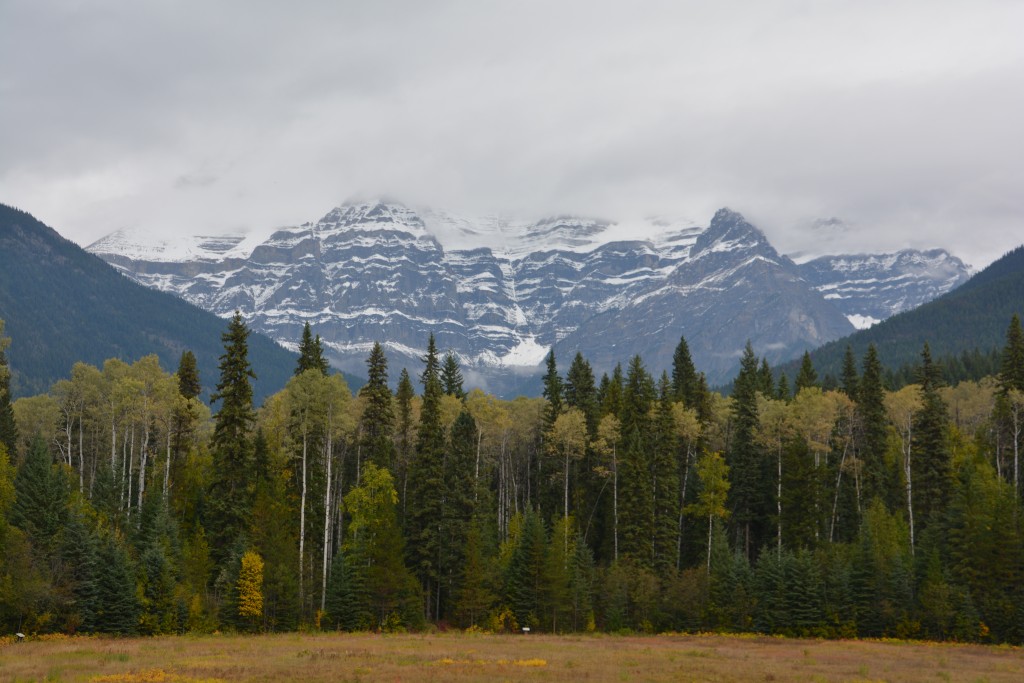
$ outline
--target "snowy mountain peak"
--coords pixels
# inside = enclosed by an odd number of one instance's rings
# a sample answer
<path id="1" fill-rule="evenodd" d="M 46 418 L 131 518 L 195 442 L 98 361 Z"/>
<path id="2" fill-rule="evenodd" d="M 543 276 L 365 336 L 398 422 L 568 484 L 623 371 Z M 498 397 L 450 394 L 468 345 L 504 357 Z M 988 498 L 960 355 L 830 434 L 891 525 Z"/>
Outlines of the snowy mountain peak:
<path id="1" fill-rule="evenodd" d="M 740 248 L 763 250 L 768 250 L 773 258 L 777 256 L 775 249 L 771 246 L 763 232 L 751 224 L 740 214 L 727 208 L 722 208 L 715 213 L 707 229 L 698 236 L 691 252 L 694 258 L 709 252 L 733 251 Z"/>

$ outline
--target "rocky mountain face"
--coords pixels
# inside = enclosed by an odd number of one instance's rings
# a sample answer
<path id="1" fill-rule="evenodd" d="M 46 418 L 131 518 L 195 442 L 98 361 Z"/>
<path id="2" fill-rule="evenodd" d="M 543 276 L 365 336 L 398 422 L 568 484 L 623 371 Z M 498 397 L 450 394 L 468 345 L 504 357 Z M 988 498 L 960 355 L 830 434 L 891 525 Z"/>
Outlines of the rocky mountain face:
<path id="1" fill-rule="evenodd" d="M 761 231 L 727 208 L 717 212 L 706 229 L 684 222 L 658 221 L 635 227 L 563 215 L 534 223 L 516 223 L 494 217 L 471 219 L 438 212 L 417 212 L 391 201 L 344 204 L 314 223 L 279 230 L 268 237 L 192 237 L 162 242 L 124 232 L 113 233 L 87 248 L 142 284 L 170 292 L 225 317 L 238 308 L 255 328 L 294 348 L 306 321 L 323 337 L 335 366 L 360 373 L 374 340 L 386 346 L 395 376 L 402 365 L 418 373 L 429 333 L 434 332 L 439 348 L 455 350 L 471 383 L 504 394 L 527 390 L 550 346 L 564 365 L 580 350 L 600 373 L 639 352 L 653 371 L 668 367 L 681 334 L 687 338 L 696 363 L 714 383 L 729 379 L 747 339 L 774 363 L 854 331 L 851 315 L 871 316 L 913 305 L 945 285 L 935 283 L 934 269 L 919 266 L 910 255 L 893 263 L 878 297 L 860 288 L 870 278 L 849 265 L 854 259 L 883 261 L 885 257 L 835 257 L 798 266 L 773 248 Z M 635 234 L 654 235 L 646 240 L 627 239 Z"/>
<path id="2" fill-rule="evenodd" d="M 954 289 L 968 280 L 971 272 L 961 260 L 940 249 L 921 251 L 908 249 L 891 254 L 823 256 L 801 264 L 800 271 L 805 280 L 827 299 L 836 303 L 858 329 L 865 329 L 898 313 L 913 309 Z"/>

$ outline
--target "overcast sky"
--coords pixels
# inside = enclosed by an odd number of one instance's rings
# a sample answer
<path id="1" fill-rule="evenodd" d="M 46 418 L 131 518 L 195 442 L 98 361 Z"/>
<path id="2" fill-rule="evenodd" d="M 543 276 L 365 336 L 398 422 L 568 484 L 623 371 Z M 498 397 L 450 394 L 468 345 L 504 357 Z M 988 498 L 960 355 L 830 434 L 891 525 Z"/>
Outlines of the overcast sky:
<path id="1" fill-rule="evenodd" d="M 465 212 L 499 211 L 530 217 L 556 212 L 622 219 L 654 214 L 687 217 L 704 224 L 720 205 L 743 212 L 784 251 L 888 250 L 908 246 L 943 246 L 979 268 L 1024 240 L 1024 2 L 974 0 L 609 2 L 353 1 L 297 2 L 3 0 L 0 4 L 0 201 L 24 208 L 82 245 L 120 227 L 196 233 L 296 224 L 317 218 L 348 197 L 384 194 L 407 202 Z M 816 219 L 836 216 L 846 222 L 845 230 L 811 227 Z"/>

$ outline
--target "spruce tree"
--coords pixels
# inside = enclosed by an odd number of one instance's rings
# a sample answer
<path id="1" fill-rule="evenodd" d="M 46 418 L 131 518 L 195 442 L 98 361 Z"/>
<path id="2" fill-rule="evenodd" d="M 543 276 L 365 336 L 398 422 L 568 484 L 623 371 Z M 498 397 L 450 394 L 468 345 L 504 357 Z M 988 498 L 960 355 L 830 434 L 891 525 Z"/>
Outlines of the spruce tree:
<path id="1" fill-rule="evenodd" d="M 914 502 L 915 518 L 922 520 L 916 525 L 915 534 L 918 528 L 923 532 L 927 525 L 937 520 L 946 507 L 950 495 L 952 466 L 947 421 L 947 406 L 938 392 L 942 384 L 941 370 L 932 360 L 929 347 L 926 342 L 922 352 L 922 364 L 919 377 L 921 389 L 922 405 L 914 420 L 913 461 L 912 459 L 914 489 L 912 493 Z"/>
<path id="2" fill-rule="evenodd" d="M 775 397 L 777 400 L 789 402 L 792 397 L 787 377 L 784 373 L 780 373 L 777 388 L 775 393 Z"/>
<path id="3" fill-rule="evenodd" d="M 415 395 L 415 391 L 407 370 L 403 367 L 400 372 L 398 384 L 395 396 L 396 400 L 397 419 L 395 437 L 395 453 L 396 457 L 395 470 L 396 487 L 399 494 L 399 513 L 400 523 L 403 529 L 407 529 L 406 520 L 407 486 L 409 469 L 413 454 L 413 421 L 412 402 Z"/>
<path id="4" fill-rule="evenodd" d="M 673 354 L 672 369 L 672 398 L 676 401 L 681 401 L 689 408 L 693 408 L 696 400 L 698 388 L 696 371 L 686 339 L 682 336 Z"/>
<path id="5" fill-rule="evenodd" d="M 459 363 L 454 353 L 450 351 L 446 353 L 442 366 L 441 373 L 441 380 L 443 393 L 461 400 L 465 398 L 466 394 L 463 387 L 464 380 Z"/>
<path id="6" fill-rule="evenodd" d="M 202 390 L 197 362 L 195 355 L 191 350 L 187 350 L 182 353 L 177 370 L 179 392 L 185 399 L 193 399 L 198 398 Z"/>
<path id="7" fill-rule="evenodd" d="M 11 373 L 6 354 L 6 350 L 10 343 L 10 339 L 4 336 L 4 320 L 0 318 L 0 444 L 6 447 L 8 453 L 13 457 L 16 451 L 18 437 L 11 399 L 10 385 Z"/>
<path id="8" fill-rule="evenodd" d="M 775 393 L 775 380 L 771 369 L 766 358 L 763 358 L 757 376 L 757 391 L 766 397 L 772 397 Z"/>
<path id="9" fill-rule="evenodd" d="M 596 429 L 599 409 L 597 392 L 593 372 L 589 362 L 578 351 L 567 373 L 563 389 L 565 405 L 570 408 L 577 408 L 583 413 L 586 419 L 589 433 L 593 435 Z"/>
<path id="10" fill-rule="evenodd" d="M 326 376 L 329 372 L 329 366 L 323 355 L 323 345 L 320 336 L 313 337 L 310 325 L 307 321 L 304 326 L 302 336 L 299 345 L 299 356 L 294 373 L 295 377 L 310 369 L 316 369 Z"/>
<path id="11" fill-rule="evenodd" d="M 373 616 L 366 588 L 363 563 L 359 561 L 357 552 L 343 552 L 336 553 L 332 561 L 326 600 L 326 612 L 324 622 L 328 626 L 344 631 L 352 631 L 368 629 L 373 625 Z"/>
<path id="12" fill-rule="evenodd" d="M 510 607 L 519 625 L 537 628 L 544 611 L 543 599 L 545 574 L 545 563 L 547 547 L 547 535 L 541 515 L 529 508 L 523 515 L 518 536 L 513 539 L 514 545 L 506 572 L 505 585 L 505 593 Z"/>
<path id="13" fill-rule="evenodd" d="M 1002 353 L 999 377 L 1000 390 L 1005 393 L 1011 390 L 1024 391 L 1024 333 L 1019 316 L 1014 314 L 1006 334 L 1006 344 Z"/>
<path id="14" fill-rule="evenodd" d="M 544 432 L 550 430 L 555 420 L 562 411 L 562 397 L 563 389 L 561 377 L 558 373 L 554 351 L 552 347 L 546 359 L 546 370 L 543 380 L 543 397 L 548 401 L 544 411 L 544 420 L 543 424 Z"/>
<path id="15" fill-rule="evenodd" d="M 474 469 L 477 438 L 477 424 L 468 410 L 462 410 L 451 427 L 448 451 L 445 461 L 444 482 L 444 511 L 442 521 L 443 551 L 439 568 L 442 580 L 442 594 L 440 615 L 451 614 L 460 588 L 459 583 L 462 576 L 461 568 L 466 560 L 465 550 L 474 512 Z"/>
<path id="16" fill-rule="evenodd" d="M 94 532 L 89 528 L 87 519 L 80 509 L 70 513 L 66 524 L 61 534 L 60 557 L 65 569 L 67 580 L 66 588 L 71 596 L 73 609 L 77 615 L 80 630 L 84 632 L 93 632 L 97 630 L 98 590 L 98 574 L 101 569 L 98 562 L 98 545 Z"/>
<path id="17" fill-rule="evenodd" d="M 654 514 L 653 527 L 653 566 L 662 576 L 666 576 L 676 565 L 679 517 L 681 507 L 677 456 L 678 448 L 672 402 L 673 389 L 667 374 L 663 374 L 659 384 L 659 398 L 657 403 L 653 442 L 651 450 L 652 456 L 651 472 L 652 476 Z"/>
<path id="18" fill-rule="evenodd" d="M 455 568 L 461 575 L 459 580 L 454 613 L 458 623 L 463 627 L 478 626 L 488 614 L 495 601 L 496 597 L 490 588 L 488 559 L 485 552 L 484 534 L 479 520 L 471 524 L 465 539 L 464 560 L 461 566 Z"/>
<path id="19" fill-rule="evenodd" d="M 617 363 L 611 376 L 606 383 L 602 382 L 603 388 L 600 399 L 600 413 L 602 417 L 609 414 L 618 416 L 621 412 L 624 389 L 624 379 L 621 364 Z"/>
<path id="20" fill-rule="evenodd" d="M 128 553 L 123 543 L 112 531 L 99 546 L 98 559 L 99 568 L 96 585 L 96 632 L 122 635 L 131 635 L 137 633 L 138 629 L 140 610 L 134 573 Z"/>
<path id="21" fill-rule="evenodd" d="M 872 344 L 868 348 L 863 361 L 863 374 L 859 384 L 856 399 L 859 429 L 857 440 L 859 456 L 863 464 L 863 499 L 867 504 L 876 497 L 892 510 L 898 503 L 898 493 L 894 476 L 886 464 L 885 457 L 888 438 L 888 421 L 884 400 L 885 392 L 882 376 L 882 366 L 877 354 L 877 348 Z"/>
<path id="22" fill-rule="evenodd" d="M 758 424 L 757 396 L 760 385 L 758 361 L 748 341 L 741 359 L 741 369 L 735 381 L 732 396 L 733 433 L 727 457 L 731 487 L 730 504 L 731 514 L 739 546 L 746 557 L 751 558 L 764 539 L 761 528 L 768 518 L 766 494 L 768 477 L 765 472 L 765 459 L 761 457 L 755 436 Z"/>
<path id="23" fill-rule="evenodd" d="M 220 357 L 219 367 L 221 376 L 211 401 L 220 403 L 220 409 L 216 415 L 212 443 L 214 477 L 211 486 L 208 512 L 209 520 L 204 526 L 211 531 L 213 554 L 219 560 L 223 559 L 230 543 L 247 527 L 255 478 L 252 474 L 252 444 L 250 433 L 256 418 L 253 408 L 253 392 L 250 380 L 257 378 L 248 361 L 248 341 L 249 330 L 237 310 L 222 338 L 226 352 Z"/>
<path id="24" fill-rule="evenodd" d="M 818 377 L 813 365 L 809 352 L 805 351 L 801 361 L 801 366 L 798 372 L 795 383 L 796 385 L 796 393 L 798 393 L 803 389 L 818 386 Z"/>
<path id="25" fill-rule="evenodd" d="M 619 510 L 620 546 L 621 555 L 634 560 L 647 568 L 651 567 L 654 557 L 654 493 L 651 472 L 652 440 L 651 409 L 656 397 L 654 382 L 645 368 L 639 354 L 629 362 L 622 404 L 621 420 L 622 454 L 620 460 L 619 493 Z"/>
<path id="26" fill-rule="evenodd" d="M 441 400 L 443 393 L 440 377 L 440 368 L 434 336 L 430 334 L 427 353 L 423 359 L 425 366 L 421 378 L 424 388 L 416 446 L 409 474 L 409 498 L 407 502 L 407 523 L 410 558 L 413 569 L 423 588 L 426 601 L 428 619 L 435 618 L 439 600 L 440 578 L 439 559 L 443 553 L 440 529 L 444 512 L 444 478 L 445 434 L 441 419 Z"/>
<path id="27" fill-rule="evenodd" d="M 856 401 L 859 393 L 859 381 L 854 354 L 851 346 L 847 345 L 845 350 L 841 378 L 841 389 L 850 399 Z"/>
<path id="28" fill-rule="evenodd" d="M 394 443 L 393 438 L 395 421 L 393 406 L 393 397 L 388 386 L 387 361 L 382 347 L 379 343 L 375 343 L 367 360 L 368 372 L 367 383 L 359 390 L 359 396 L 364 400 L 364 408 L 360 426 L 360 439 L 363 457 L 373 462 L 379 467 L 394 468 Z"/>
<path id="29" fill-rule="evenodd" d="M 10 513 L 10 521 L 24 532 L 38 551 L 48 557 L 55 551 L 59 533 L 64 526 L 69 512 L 67 506 L 70 493 L 70 486 L 64 470 L 53 462 L 49 451 L 42 437 L 37 434 L 33 440 L 27 454 L 14 479 L 15 500 Z"/>

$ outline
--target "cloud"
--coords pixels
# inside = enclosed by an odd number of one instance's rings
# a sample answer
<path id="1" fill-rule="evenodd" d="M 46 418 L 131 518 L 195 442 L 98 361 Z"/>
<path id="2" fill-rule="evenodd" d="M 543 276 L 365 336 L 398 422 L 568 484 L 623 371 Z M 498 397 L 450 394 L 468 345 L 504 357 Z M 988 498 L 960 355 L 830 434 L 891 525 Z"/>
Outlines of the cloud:
<path id="1" fill-rule="evenodd" d="M 384 194 L 459 211 L 503 211 L 530 216 L 570 212 L 624 219 L 650 214 L 687 216 L 705 222 L 723 204 L 742 211 L 787 252 L 820 247 L 815 220 L 835 216 L 851 227 L 827 245 L 855 251 L 943 245 L 981 266 L 1021 240 L 1024 90 L 1023 5 L 996 1 L 875 2 L 575 2 L 309 2 L 286 6 L 271 2 L 84 3 L 12 1 L 0 11 L 0 96 L 0 200 L 21 205 L 83 244 L 117 227 L 141 227 L 161 232 L 263 228 L 315 219 L 348 196 Z"/>

